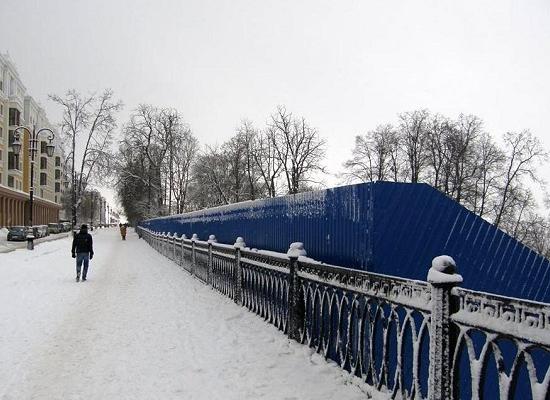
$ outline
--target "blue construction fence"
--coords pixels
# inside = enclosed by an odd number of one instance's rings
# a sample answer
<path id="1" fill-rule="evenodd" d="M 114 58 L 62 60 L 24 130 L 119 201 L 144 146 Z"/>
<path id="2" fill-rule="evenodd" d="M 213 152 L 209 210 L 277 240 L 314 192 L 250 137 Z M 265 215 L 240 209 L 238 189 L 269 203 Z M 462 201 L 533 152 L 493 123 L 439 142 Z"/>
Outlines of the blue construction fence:
<path id="1" fill-rule="evenodd" d="M 286 252 L 291 242 L 303 242 L 309 257 L 329 264 L 425 281 L 432 258 L 446 253 L 454 258 L 464 279 L 464 288 L 550 303 L 550 261 L 546 259 L 429 185 L 386 182 L 376 182 L 341 187 L 274 198 L 251 201 L 144 221 L 139 225 L 158 232 L 168 232 L 188 235 L 196 234 L 205 241 L 213 233 L 221 243 L 233 243 L 238 236 L 243 237 L 249 247 L 282 252 Z"/>

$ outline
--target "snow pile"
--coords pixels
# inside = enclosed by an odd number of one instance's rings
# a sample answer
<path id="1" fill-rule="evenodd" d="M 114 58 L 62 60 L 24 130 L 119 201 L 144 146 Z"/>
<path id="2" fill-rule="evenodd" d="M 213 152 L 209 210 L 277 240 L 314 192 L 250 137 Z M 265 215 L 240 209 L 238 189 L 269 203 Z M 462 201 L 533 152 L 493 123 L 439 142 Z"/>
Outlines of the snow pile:
<path id="1" fill-rule="evenodd" d="M 292 341 L 260 318 L 203 284 L 157 253 L 131 231 L 123 243 L 116 229 L 98 231 L 94 239 L 95 254 L 86 283 L 75 283 L 69 238 L 40 245 L 33 253 L 21 251 L 0 255 L 0 384 L 0 399 L 189 399 L 301 399 L 366 399 L 369 388 L 347 373 L 307 348 Z"/>
<path id="2" fill-rule="evenodd" d="M 445 255 L 441 255 L 433 259 L 431 268 L 429 269 L 427 278 L 428 282 L 435 284 L 460 284 L 463 280 L 462 276 L 456 273 L 456 263 L 452 257 Z"/>
<path id="3" fill-rule="evenodd" d="M 8 251 L 11 249 L 10 248 L 7 241 L 7 237 L 8 229 L 4 228 L 0 228 L 0 254 L 6 251 Z"/>

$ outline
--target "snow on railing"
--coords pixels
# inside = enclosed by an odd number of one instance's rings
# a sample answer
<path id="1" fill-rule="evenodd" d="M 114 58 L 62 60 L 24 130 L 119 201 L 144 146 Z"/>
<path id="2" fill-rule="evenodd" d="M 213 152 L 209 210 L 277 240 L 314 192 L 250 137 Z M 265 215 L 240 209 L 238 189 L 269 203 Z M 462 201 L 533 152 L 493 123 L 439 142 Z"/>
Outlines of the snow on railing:
<path id="1" fill-rule="evenodd" d="M 140 235 L 154 248 L 212 287 L 263 318 L 294 339 L 311 347 L 391 398 L 416 399 L 509 398 L 542 400 L 549 397 L 550 367 L 550 305 L 467 290 L 457 286 L 463 281 L 451 256 L 439 256 L 434 259 L 425 282 L 361 271 L 320 263 L 307 258 L 303 243 L 292 243 L 287 254 L 248 248 L 240 236 L 233 245 L 218 243 L 214 235 L 202 242 L 195 233 L 192 238 L 155 232 L 138 227 Z"/>

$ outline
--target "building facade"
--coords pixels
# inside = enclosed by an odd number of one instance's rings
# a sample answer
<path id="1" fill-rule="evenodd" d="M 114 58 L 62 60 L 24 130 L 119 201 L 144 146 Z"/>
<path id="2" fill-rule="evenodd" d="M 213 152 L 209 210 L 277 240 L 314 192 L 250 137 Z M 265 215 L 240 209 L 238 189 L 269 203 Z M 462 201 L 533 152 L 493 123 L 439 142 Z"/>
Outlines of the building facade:
<path id="1" fill-rule="evenodd" d="M 54 129 L 47 119 L 45 111 L 28 93 L 21 80 L 14 64 L 7 55 L 0 54 L 0 227 L 20 225 L 28 225 L 30 220 L 30 205 L 29 196 L 31 185 L 34 189 L 33 212 L 33 224 L 35 225 L 58 221 L 61 206 L 62 170 L 63 157 L 61 148 L 56 140 L 56 149 L 52 157 L 47 156 L 46 147 L 48 142 L 47 135 L 43 135 L 39 139 L 34 162 L 34 178 L 31 184 L 30 134 L 20 129 L 22 146 L 19 156 L 14 153 L 11 146 L 14 140 L 14 131 L 17 126 L 24 126 L 32 131 L 33 127 Z"/>

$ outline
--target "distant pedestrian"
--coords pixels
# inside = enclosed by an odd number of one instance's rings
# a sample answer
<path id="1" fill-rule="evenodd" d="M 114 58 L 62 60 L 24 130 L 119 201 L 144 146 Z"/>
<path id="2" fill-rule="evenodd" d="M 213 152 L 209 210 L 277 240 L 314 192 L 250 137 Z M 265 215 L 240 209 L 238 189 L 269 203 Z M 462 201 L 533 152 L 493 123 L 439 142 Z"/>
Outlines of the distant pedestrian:
<path id="1" fill-rule="evenodd" d="M 126 240 L 126 236 L 127 228 L 125 224 L 119 224 L 121 237 L 122 237 L 122 240 Z"/>
<path id="2" fill-rule="evenodd" d="M 88 227 L 84 223 L 81 227 L 79 232 L 74 236 L 72 246 L 72 257 L 76 259 L 76 282 L 80 281 L 82 265 L 83 266 L 82 275 L 82 281 L 86 281 L 89 264 L 89 262 L 94 256 L 92 236 L 88 232 Z"/>

